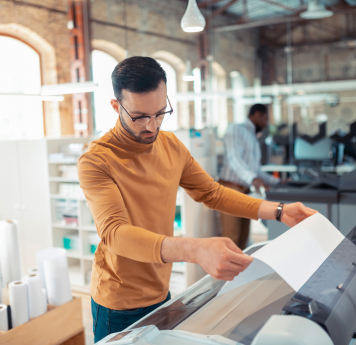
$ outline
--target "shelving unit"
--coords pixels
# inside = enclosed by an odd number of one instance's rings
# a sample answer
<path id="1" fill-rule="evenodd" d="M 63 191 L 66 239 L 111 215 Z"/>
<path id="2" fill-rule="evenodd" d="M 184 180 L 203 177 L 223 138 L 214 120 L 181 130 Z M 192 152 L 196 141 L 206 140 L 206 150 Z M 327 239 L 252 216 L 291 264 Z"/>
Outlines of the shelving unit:
<path id="1" fill-rule="evenodd" d="M 64 162 L 59 160 L 58 162 L 52 160 L 48 161 L 48 171 L 49 175 L 48 180 L 50 193 L 49 197 L 51 206 L 51 212 L 52 226 L 51 230 L 52 240 L 52 245 L 58 247 L 64 247 L 64 239 L 68 236 L 72 236 L 79 241 L 79 246 L 75 250 L 66 248 L 69 267 L 69 273 L 72 289 L 84 292 L 88 292 L 90 283 L 89 279 L 94 257 L 90 250 L 89 235 L 96 234 L 96 228 L 84 195 L 77 190 L 74 195 L 60 193 L 60 183 L 72 184 L 76 189 L 79 185 L 79 181 L 77 177 L 62 177 L 58 168 L 63 165 L 69 166 L 76 166 L 77 159 Z M 82 144 L 88 143 L 91 140 L 87 138 L 67 138 L 63 139 L 47 139 L 47 157 L 51 154 L 60 152 L 60 146 L 64 146 L 75 143 Z M 58 210 L 58 204 L 67 204 L 73 214 L 74 224 L 66 224 L 61 218 L 61 214 Z"/>

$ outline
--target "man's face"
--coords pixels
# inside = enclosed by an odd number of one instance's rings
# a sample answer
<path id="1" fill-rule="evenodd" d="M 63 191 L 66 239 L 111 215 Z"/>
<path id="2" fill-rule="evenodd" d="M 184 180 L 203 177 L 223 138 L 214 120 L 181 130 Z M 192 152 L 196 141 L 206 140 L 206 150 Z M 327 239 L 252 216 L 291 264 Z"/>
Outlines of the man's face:
<path id="1" fill-rule="evenodd" d="M 167 92 L 166 85 L 163 80 L 162 80 L 156 90 L 150 92 L 138 94 L 123 90 L 122 95 L 123 95 L 122 102 L 123 105 L 133 119 L 143 116 L 153 116 L 160 113 L 166 109 L 167 105 Z M 149 123 L 144 127 L 136 127 L 134 123 L 129 116 L 116 100 L 112 99 L 111 102 L 113 109 L 119 114 L 122 124 L 126 131 L 135 137 L 138 142 L 146 144 L 152 143 L 157 139 L 161 124 L 158 124 L 155 117 L 152 117 Z"/>
<path id="2" fill-rule="evenodd" d="M 254 124 L 262 130 L 268 126 L 269 118 L 267 111 L 266 113 L 257 112 L 253 115 L 254 121 L 253 119 Z"/>

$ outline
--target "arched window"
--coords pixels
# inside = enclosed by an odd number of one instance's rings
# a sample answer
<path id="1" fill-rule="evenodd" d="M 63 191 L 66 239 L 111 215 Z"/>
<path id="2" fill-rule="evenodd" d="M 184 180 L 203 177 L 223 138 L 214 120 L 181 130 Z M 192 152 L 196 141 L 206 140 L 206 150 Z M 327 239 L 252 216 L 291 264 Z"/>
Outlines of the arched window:
<path id="1" fill-rule="evenodd" d="M 178 113 L 176 97 L 177 89 L 177 75 L 175 69 L 171 65 L 166 62 L 162 60 L 157 59 L 155 60 L 159 63 L 166 73 L 167 79 L 167 94 L 173 108 L 173 113 L 168 120 L 162 123 L 161 128 L 163 130 L 174 130 L 178 129 Z"/>
<path id="2" fill-rule="evenodd" d="M 92 57 L 93 81 L 98 83 L 99 87 L 94 93 L 94 102 L 95 124 L 95 132 L 103 134 L 105 133 L 115 126 L 118 116 L 118 115 L 112 108 L 110 102 L 111 99 L 115 98 L 111 80 L 111 75 L 115 67 L 118 63 L 118 61 L 108 54 L 99 50 L 93 50 Z"/>
<path id="3" fill-rule="evenodd" d="M 40 58 L 38 53 L 28 45 L 19 40 L 5 36 L 0 36 L 0 93 L 13 94 L 23 93 L 24 94 L 40 94 L 41 88 L 41 79 Z M 0 140 L 15 139 L 37 139 L 44 137 L 43 112 L 43 107 L 41 99 L 29 96 L 1 96 L 0 101 Z"/>

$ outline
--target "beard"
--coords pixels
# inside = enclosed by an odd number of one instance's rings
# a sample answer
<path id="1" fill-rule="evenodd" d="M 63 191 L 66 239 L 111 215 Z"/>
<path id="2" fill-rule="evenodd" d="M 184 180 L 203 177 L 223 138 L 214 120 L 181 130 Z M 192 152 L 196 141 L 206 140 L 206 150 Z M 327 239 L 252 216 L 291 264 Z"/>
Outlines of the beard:
<path id="1" fill-rule="evenodd" d="M 156 140 L 159 133 L 160 127 L 157 127 L 156 133 L 154 136 L 150 137 L 146 137 L 142 136 L 145 134 L 149 134 L 154 133 L 146 130 L 141 131 L 143 132 L 136 133 L 129 127 L 125 121 L 124 117 L 120 114 L 120 117 L 123 128 L 130 134 L 139 142 L 145 144 L 150 144 L 154 142 Z"/>

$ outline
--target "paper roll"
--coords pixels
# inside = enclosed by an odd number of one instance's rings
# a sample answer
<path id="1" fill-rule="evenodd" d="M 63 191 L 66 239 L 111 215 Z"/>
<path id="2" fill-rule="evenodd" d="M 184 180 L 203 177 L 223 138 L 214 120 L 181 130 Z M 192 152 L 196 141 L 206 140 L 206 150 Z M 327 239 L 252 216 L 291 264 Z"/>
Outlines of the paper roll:
<path id="1" fill-rule="evenodd" d="M 45 277 L 43 263 L 46 260 L 62 260 L 66 262 L 67 262 L 66 255 L 66 250 L 63 248 L 47 248 L 36 252 L 37 267 L 38 271 L 39 274 L 43 282 L 43 288 L 47 290 Z"/>
<path id="2" fill-rule="evenodd" d="M 42 292 L 43 306 L 44 310 L 43 308 L 43 313 L 46 313 L 47 311 L 47 294 L 46 290 L 42 288 Z"/>
<path id="3" fill-rule="evenodd" d="M 17 227 L 15 222 L 11 221 L 0 221 L 0 258 L 2 279 L 2 283 L 5 288 L 10 281 L 21 280 L 21 265 L 19 245 Z"/>
<path id="4" fill-rule="evenodd" d="M 54 305 L 58 306 L 72 300 L 72 296 L 69 279 L 68 266 L 65 249 L 61 248 L 49 248 L 38 252 L 37 253 L 37 261 L 40 274 L 44 279 L 47 293 L 48 303 Z"/>
<path id="5" fill-rule="evenodd" d="M 8 306 L 4 304 L 0 304 L 0 331 L 8 331 Z"/>
<path id="6" fill-rule="evenodd" d="M 30 319 L 38 317 L 44 313 L 45 306 L 44 295 L 43 297 L 42 287 L 43 283 L 38 273 L 34 273 L 32 274 L 26 275 L 21 279 L 29 284 L 28 285 L 29 311 Z"/>
<path id="7" fill-rule="evenodd" d="M 18 280 L 19 281 L 14 281 L 9 284 L 9 297 L 10 301 L 11 313 L 12 327 L 14 328 L 24 323 L 29 321 L 29 309 L 28 304 L 29 306 L 28 295 L 28 283 Z"/>

